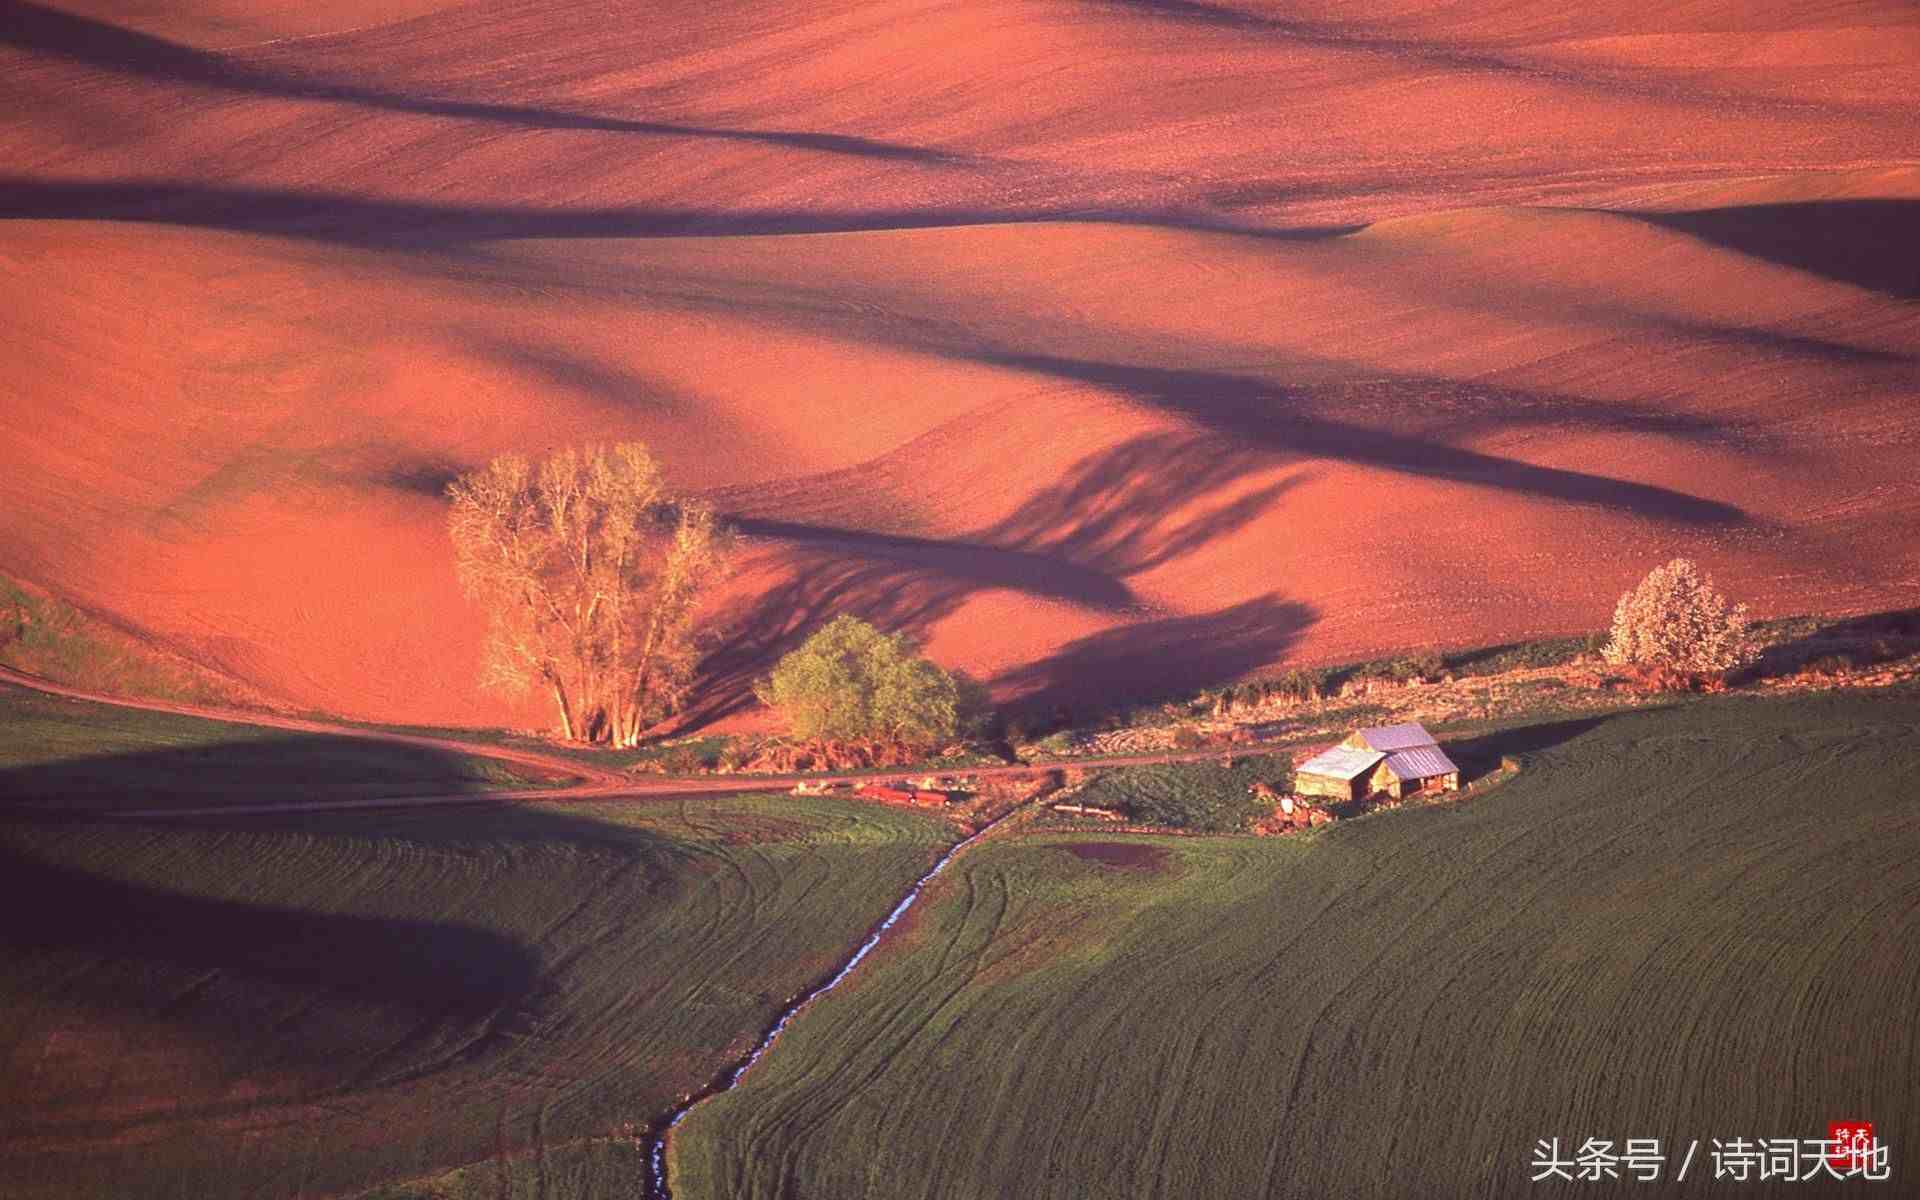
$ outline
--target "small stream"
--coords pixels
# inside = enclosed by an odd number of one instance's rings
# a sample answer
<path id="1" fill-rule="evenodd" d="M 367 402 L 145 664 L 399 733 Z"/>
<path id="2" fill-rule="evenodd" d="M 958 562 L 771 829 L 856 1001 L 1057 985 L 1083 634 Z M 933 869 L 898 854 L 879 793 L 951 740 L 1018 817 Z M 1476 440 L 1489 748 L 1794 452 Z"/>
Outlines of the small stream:
<path id="1" fill-rule="evenodd" d="M 786 1007 L 756 1045 L 735 1065 L 721 1073 L 711 1084 L 689 1096 L 649 1127 L 649 1183 L 646 1200 L 671 1200 L 666 1160 L 667 1137 L 695 1107 L 708 1099 L 733 1089 L 753 1066 L 760 1061 L 791 1022 L 815 1000 L 839 986 L 881 942 L 886 934 L 917 902 L 926 886 L 941 874 L 956 856 L 1024 808 L 1020 805 L 949 848 L 915 882 L 884 919 L 828 980 L 802 993 Z"/>

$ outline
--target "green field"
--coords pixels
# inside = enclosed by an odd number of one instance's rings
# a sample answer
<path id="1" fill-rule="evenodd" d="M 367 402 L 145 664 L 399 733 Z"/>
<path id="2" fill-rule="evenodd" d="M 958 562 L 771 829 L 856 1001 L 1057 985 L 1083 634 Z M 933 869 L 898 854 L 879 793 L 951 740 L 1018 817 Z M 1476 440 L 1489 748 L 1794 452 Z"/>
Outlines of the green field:
<path id="1" fill-rule="evenodd" d="M 1214 832 L 1242 831 L 1250 821 L 1271 812 L 1271 800 L 1262 806 L 1248 791 L 1258 781 L 1279 781 L 1284 787 L 1292 767 L 1287 757 L 1253 756 L 1235 758 L 1229 765 L 1205 762 L 1124 767 L 1100 775 L 1072 798 L 1080 803 L 1122 812 L 1155 826 Z"/>
<path id="2" fill-rule="evenodd" d="M 487 758 L 359 738 L 301 733 L 86 702 L 0 685 L 0 807 L 42 807 L 70 811 L 119 811 L 476 792 L 551 783 Z"/>
<path id="3" fill-rule="evenodd" d="M 952 837 L 943 824 L 915 813 L 819 798 L 746 798 L 107 822 L 11 816 L 0 821 L 0 1196 L 42 1198 L 380 1196 L 633 1196 L 645 1166 L 624 1125 L 642 1127 L 679 1094 L 702 1085 L 795 994 L 843 956 Z"/>
<path id="4" fill-rule="evenodd" d="M 1818 1185 L 1713 1183 L 1708 1138 L 1824 1137 L 1829 1120 L 1872 1119 L 1892 1149 L 1895 1183 L 1874 1195 L 1908 1194 L 1917 1176 L 1902 1159 L 1920 1144 L 1920 694 L 1908 689 L 1771 698 L 1734 697 L 1511 731 L 1485 740 L 1476 755 L 1520 754 L 1526 769 L 1497 789 L 1455 804 L 1374 814 L 1299 839 L 1141 838 L 1053 833 L 985 842 L 934 884 L 903 939 L 880 952 L 854 981 L 805 1013 L 740 1088 L 697 1108 L 674 1138 L 672 1161 L 677 1200 L 741 1197 L 1167 1197 L 1395 1197 L 1613 1194 L 1825 1194 Z M 1535 1141 L 1557 1135 L 1571 1149 L 1587 1138 L 1658 1138 L 1674 1156 L 1661 1185 L 1529 1184 Z M 1687 1142 L 1702 1143 L 1686 1185 L 1671 1185 Z"/>

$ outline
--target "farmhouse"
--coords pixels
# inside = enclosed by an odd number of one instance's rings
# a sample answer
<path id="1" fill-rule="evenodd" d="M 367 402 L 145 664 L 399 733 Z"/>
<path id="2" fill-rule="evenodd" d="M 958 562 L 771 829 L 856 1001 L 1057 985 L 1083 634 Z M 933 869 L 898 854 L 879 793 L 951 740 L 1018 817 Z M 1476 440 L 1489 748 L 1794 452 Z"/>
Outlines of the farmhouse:
<path id="1" fill-rule="evenodd" d="M 1458 790 L 1460 769 L 1440 750 L 1434 738 L 1418 722 L 1358 730 L 1341 743 L 1296 768 L 1293 791 L 1302 795 L 1327 797 L 1340 801 L 1353 801 L 1378 791 L 1397 798 L 1422 790 Z"/>

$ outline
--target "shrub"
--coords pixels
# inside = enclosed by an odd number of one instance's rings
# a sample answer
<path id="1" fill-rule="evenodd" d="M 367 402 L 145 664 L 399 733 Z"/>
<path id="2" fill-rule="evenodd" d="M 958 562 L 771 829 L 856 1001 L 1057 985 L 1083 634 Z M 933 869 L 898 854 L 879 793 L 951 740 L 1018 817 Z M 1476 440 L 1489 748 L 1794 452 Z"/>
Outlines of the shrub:
<path id="1" fill-rule="evenodd" d="M 888 743 L 904 747 L 925 747 L 949 741 L 977 723 L 985 708 L 985 689 L 963 676 L 949 673 L 916 653 L 918 647 L 903 634 L 885 635 L 860 619 L 844 614 L 814 633 L 801 647 L 784 657 L 756 691 L 761 700 L 785 715 L 795 736 L 809 740 Z"/>
<path id="2" fill-rule="evenodd" d="M 1325 672 L 1309 668 L 1292 668 L 1280 676 L 1273 684 L 1277 693 L 1290 699 L 1301 701 L 1318 699 L 1326 683 Z"/>
<path id="3" fill-rule="evenodd" d="M 1387 667 L 1387 674 L 1396 682 L 1405 683 L 1418 679 L 1437 679 L 1445 669 L 1443 659 L 1437 651 L 1429 650 L 1395 660 Z"/>
<path id="4" fill-rule="evenodd" d="M 1075 746 L 1071 730 L 1060 730 L 1043 737 L 1036 745 L 1044 752 L 1058 756 L 1070 753 Z"/>
<path id="5" fill-rule="evenodd" d="M 1180 750 L 1192 750 L 1202 748 L 1206 743 L 1204 736 L 1197 730 L 1188 726 L 1182 726 L 1175 729 L 1172 738 L 1173 747 Z"/>
<path id="6" fill-rule="evenodd" d="M 681 745 L 665 748 L 658 757 L 661 768 L 668 774 L 681 775 L 696 773 L 708 767 L 707 758 L 694 745 Z"/>
<path id="7" fill-rule="evenodd" d="M 1719 677 L 1753 662 L 1757 654 L 1749 632 L 1745 605 L 1732 606 L 1713 588 L 1712 581 L 1689 560 L 1677 558 L 1649 573 L 1636 587 L 1621 597 L 1615 612 L 1610 639 L 1601 654 L 1608 664 Z"/>

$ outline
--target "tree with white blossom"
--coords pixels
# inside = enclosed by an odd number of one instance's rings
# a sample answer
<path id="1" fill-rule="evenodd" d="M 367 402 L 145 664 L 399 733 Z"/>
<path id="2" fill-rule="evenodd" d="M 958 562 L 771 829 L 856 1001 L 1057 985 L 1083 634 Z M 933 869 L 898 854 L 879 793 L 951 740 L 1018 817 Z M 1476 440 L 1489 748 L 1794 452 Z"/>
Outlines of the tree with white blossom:
<path id="1" fill-rule="evenodd" d="M 1602 650 L 1603 659 L 1611 665 L 1665 669 L 1698 675 L 1722 675 L 1752 663 L 1758 654 L 1750 632 L 1746 605 L 1732 605 L 1714 589 L 1712 580 L 1688 559 L 1677 558 L 1652 571 L 1617 603 L 1609 642 Z"/>

